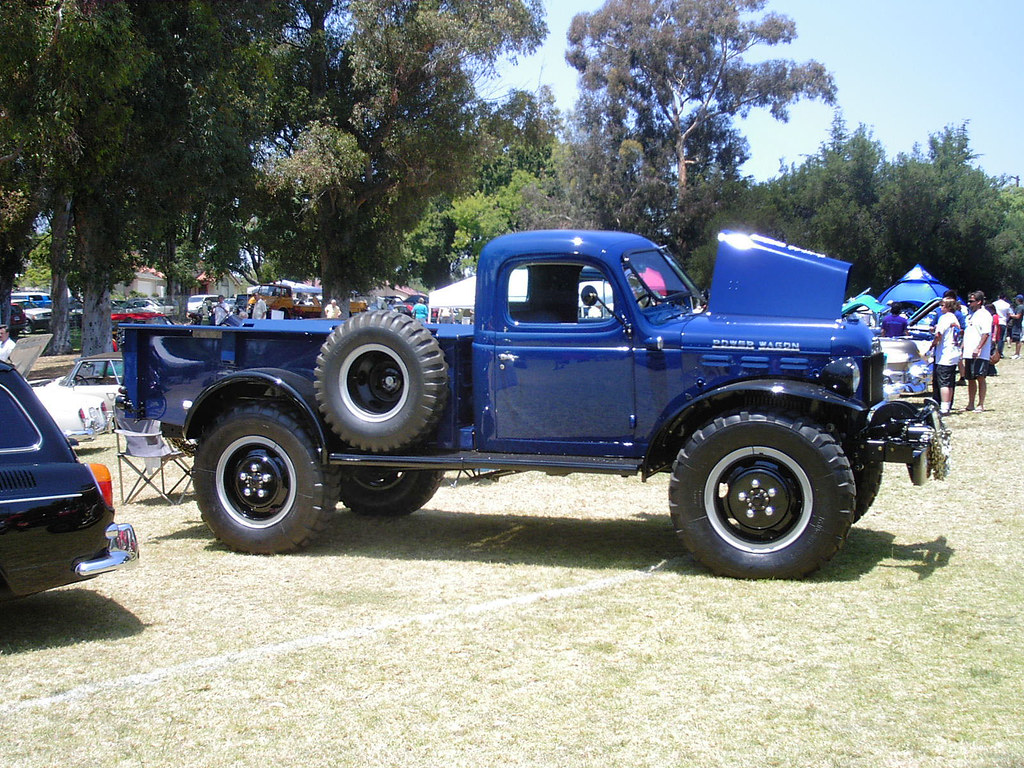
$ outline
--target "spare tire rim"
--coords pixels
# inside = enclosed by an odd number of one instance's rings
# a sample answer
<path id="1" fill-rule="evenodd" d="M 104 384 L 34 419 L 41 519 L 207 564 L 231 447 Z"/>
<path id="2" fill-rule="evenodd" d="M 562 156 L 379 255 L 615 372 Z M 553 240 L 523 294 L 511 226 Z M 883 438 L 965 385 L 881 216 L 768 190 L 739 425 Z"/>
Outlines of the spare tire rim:
<path id="1" fill-rule="evenodd" d="M 267 528 L 281 521 L 290 513 L 296 497 L 295 470 L 285 451 L 274 441 L 260 436 L 247 436 L 235 440 L 222 452 L 216 468 L 216 488 L 222 507 L 239 523 L 249 528 Z"/>
<path id="2" fill-rule="evenodd" d="M 346 357 L 339 374 L 341 397 L 346 409 L 365 421 L 379 423 L 389 420 L 402 410 L 408 400 L 408 390 L 409 372 L 405 362 L 388 347 L 380 344 L 363 344 Z"/>
<path id="3" fill-rule="evenodd" d="M 733 451 L 719 460 L 709 474 L 704 489 L 705 511 L 714 530 L 729 545 L 748 553 L 769 553 L 785 549 L 801 536 L 809 524 L 813 508 L 813 491 L 807 474 L 793 458 L 777 450 L 766 446 L 750 446 Z"/>

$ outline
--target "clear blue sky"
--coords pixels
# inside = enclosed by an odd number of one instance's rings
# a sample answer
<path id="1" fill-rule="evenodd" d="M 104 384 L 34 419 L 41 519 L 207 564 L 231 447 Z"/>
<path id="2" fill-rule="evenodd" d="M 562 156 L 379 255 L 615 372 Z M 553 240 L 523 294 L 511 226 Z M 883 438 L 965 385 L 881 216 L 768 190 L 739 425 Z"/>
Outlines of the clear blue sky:
<path id="1" fill-rule="evenodd" d="M 968 122 L 968 132 L 978 165 L 991 175 L 1024 175 L 1024 4 L 1024 0 L 861 0 L 852 3 L 833 0 L 769 0 L 767 10 L 785 14 L 796 22 L 798 37 L 794 44 L 765 49 L 765 56 L 797 60 L 818 59 L 834 76 L 838 86 L 838 106 L 850 130 L 864 123 L 885 146 L 888 158 L 927 144 L 928 137 L 948 126 Z M 764 110 L 737 124 L 750 143 L 751 158 L 742 171 L 762 181 L 777 175 L 780 161 L 799 164 L 828 138 L 834 111 L 823 104 L 802 102 L 791 109 L 789 123 L 777 123 Z M 604 0 L 545 0 L 549 37 L 537 53 L 513 66 L 503 66 L 501 84 L 533 91 L 541 84 L 551 85 L 561 110 L 572 109 L 577 95 L 576 74 L 564 62 L 566 32 L 574 14 L 599 10 Z"/>

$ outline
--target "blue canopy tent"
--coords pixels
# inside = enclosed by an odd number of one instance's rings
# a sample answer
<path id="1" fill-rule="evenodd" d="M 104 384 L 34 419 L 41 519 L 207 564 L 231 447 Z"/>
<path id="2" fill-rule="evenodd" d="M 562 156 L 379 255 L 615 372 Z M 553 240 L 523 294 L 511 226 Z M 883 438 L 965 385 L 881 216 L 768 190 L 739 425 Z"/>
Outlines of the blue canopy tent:
<path id="1" fill-rule="evenodd" d="M 911 303 L 917 306 L 924 304 L 936 297 L 941 297 L 948 288 L 939 281 L 920 265 L 917 265 L 909 271 L 896 283 L 888 288 L 878 297 L 878 301 L 883 304 L 894 303 Z"/>

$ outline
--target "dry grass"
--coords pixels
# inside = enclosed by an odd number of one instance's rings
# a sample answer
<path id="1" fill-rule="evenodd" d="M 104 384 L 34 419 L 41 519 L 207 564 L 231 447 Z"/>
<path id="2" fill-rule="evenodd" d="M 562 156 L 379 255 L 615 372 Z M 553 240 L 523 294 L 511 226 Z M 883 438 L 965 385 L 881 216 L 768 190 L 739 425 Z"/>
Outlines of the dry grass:
<path id="1" fill-rule="evenodd" d="M 253 557 L 228 552 L 211 539 L 192 501 L 176 508 L 147 501 L 119 510 L 139 531 L 144 557 L 138 568 L 0 607 L 0 694 L 4 703 L 0 749 L 5 766 L 384 766 L 832 766 L 876 768 L 1024 767 L 1024 684 L 1021 563 L 1024 559 L 1020 431 L 1024 362 L 1006 361 L 991 386 L 987 413 L 953 415 L 955 474 L 949 482 L 913 489 L 901 468 L 889 466 L 878 501 L 828 568 L 805 582 L 743 582 L 710 577 L 679 550 L 667 520 L 667 482 L 583 476 L 556 480 L 528 474 L 480 487 L 443 488 L 425 511 L 401 520 L 366 520 L 341 511 L 326 538 L 299 556 Z M 115 463 L 108 442 L 82 448 L 85 460 Z"/>

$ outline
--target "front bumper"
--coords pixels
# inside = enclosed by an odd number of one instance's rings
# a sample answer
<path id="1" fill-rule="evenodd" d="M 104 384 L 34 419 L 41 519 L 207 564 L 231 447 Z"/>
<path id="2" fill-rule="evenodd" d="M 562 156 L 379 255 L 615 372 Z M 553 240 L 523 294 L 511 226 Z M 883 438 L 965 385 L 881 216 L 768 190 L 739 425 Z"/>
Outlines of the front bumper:
<path id="1" fill-rule="evenodd" d="M 924 485 L 928 479 L 943 480 L 950 474 L 952 461 L 950 431 L 943 423 L 937 402 L 929 397 L 921 407 L 915 407 L 903 401 L 892 401 L 878 405 L 870 414 L 864 442 L 866 455 L 869 460 L 904 463 L 907 467 L 912 482 L 916 485 Z"/>
<path id="2" fill-rule="evenodd" d="M 105 554 L 95 559 L 79 562 L 75 568 L 76 574 L 83 577 L 93 576 L 119 569 L 137 561 L 139 556 L 139 549 L 137 537 L 131 525 L 113 523 L 106 528 L 106 536 L 108 540 L 107 550 Z"/>

